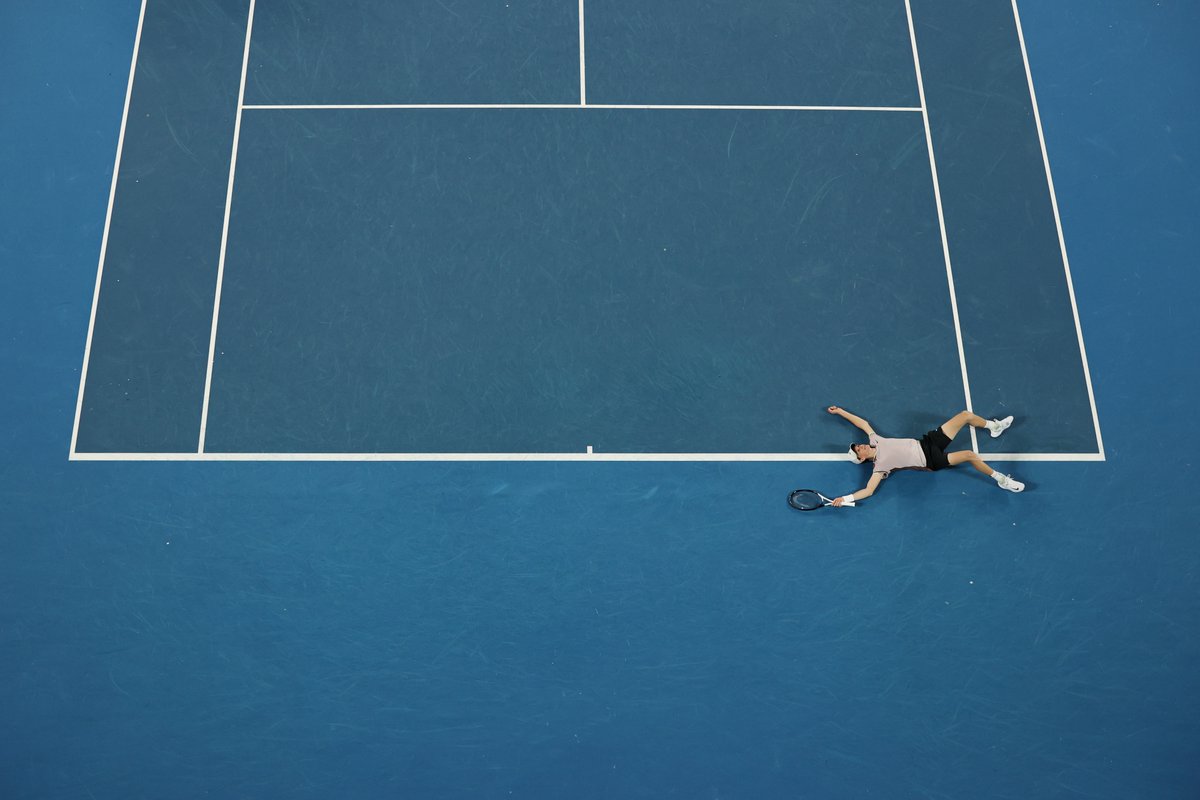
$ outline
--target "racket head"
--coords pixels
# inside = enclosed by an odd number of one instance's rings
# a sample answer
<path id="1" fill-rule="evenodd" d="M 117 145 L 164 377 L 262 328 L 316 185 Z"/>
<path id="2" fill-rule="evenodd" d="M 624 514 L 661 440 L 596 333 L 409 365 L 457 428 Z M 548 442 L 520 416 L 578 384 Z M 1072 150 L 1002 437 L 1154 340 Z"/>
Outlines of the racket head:
<path id="1" fill-rule="evenodd" d="M 788 498 L 788 502 L 791 507 L 801 511 L 809 511 L 818 509 L 830 504 L 832 501 L 815 490 L 807 489 L 796 489 L 789 494 Z"/>

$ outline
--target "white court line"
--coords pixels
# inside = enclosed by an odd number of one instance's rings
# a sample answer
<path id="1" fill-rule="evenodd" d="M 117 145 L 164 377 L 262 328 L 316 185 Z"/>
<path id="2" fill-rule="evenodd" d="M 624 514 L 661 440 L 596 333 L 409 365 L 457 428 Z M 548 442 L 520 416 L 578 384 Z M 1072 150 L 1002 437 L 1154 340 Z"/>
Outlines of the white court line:
<path id="1" fill-rule="evenodd" d="M 1048 155 L 1021 23 L 1016 0 L 1012 0 L 1012 8 L 1025 69 L 1030 95 L 1035 123 L 1044 164 L 1051 203 L 1058 236 L 1068 292 L 1078 340 L 1086 386 L 1093 418 L 1097 447 L 1102 459 L 1104 450 L 1093 388 L 1072 280 L 1058 205 L 1049 163 Z"/>
<path id="2" fill-rule="evenodd" d="M 142 0 L 135 37 L 120 128 L 104 225 L 86 341 L 69 452 L 71 457 L 75 454 L 89 364 L 97 310 L 105 262 L 115 196 L 117 188 L 130 102 L 132 93 L 147 1 Z"/>
<path id="3" fill-rule="evenodd" d="M 586 106 L 586 77 L 585 54 L 584 10 L 584 0 L 579 0 L 578 8 L 579 26 L 580 80 L 580 106 Z"/>
<path id="4" fill-rule="evenodd" d="M 778 105 L 704 105 L 698 104 L 678 105 L 648 104 L 442 104 L 419 103 L 415 104 L 249 104 L 241 107 L 245 110 L 360 110 L 479 109 L 577 109 L 600 110 L 706 110 L 769 111 L 922 112 L 920 107 L 866 106 Z"/>
<path id="5" fill-rule="evenodd" d="M 985 461 L 990 462 L 1102 462 L 1106 460 L 1102 452 L 1092 453 L 986 453 L 981 454 Z"/>
<path id="6" fill-rule="evenodd" d="M 489 462 L 808 462 L 849 462 L 845 453 L 563 453 L 236 453 L 73 453 L 70 459 L 75 461 L 184 462 Z M 1017 453 L 1013 454 L 984 454 L 988 462 L 1015 461 L 1074 462 L 1104 461 L 1103 455 L 1098 453 Z"/>
<path id="7" fill-rule="evenodd" d="M 227 248 L 229 226 L 244 100 L 244 93 L 247 73 L 255 6 L 255 0 L 250 0 L 238 99 L 237 111 L 234 129 L 217 274 L 215 289 L 209 349 L 206 369 L 201 420 L 198 441 L 198 453 L 204 452 L 211 391 L 211 385 L 215 353 L 220 305 Z"/>
<path id="8" fill-rule="evenodd" d="M 949 291 L 965 398 L 965 408 L 969 411 L 973 410 L 957 301 L 939 182 L 923 82 L 910 0 L 905 0 L 912 50 L 928 153 Z M 972 450 L 978 452 L 978 443 L 975 430 L 972 426 L 970 432 Z"/>

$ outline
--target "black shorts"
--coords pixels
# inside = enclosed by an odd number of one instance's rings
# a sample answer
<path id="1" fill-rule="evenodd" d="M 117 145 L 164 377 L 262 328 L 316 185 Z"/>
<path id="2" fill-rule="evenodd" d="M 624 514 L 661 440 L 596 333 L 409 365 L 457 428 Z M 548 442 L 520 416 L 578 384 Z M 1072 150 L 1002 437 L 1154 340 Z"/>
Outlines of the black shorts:
<path id="1" fill-rule="evenodd" d="M 923 435 L 919 441 L 920 447 L 925 456 L 927 468 L 933 472 L 950 466 L 945 451 L 952 441 L 939 427 Z"/>

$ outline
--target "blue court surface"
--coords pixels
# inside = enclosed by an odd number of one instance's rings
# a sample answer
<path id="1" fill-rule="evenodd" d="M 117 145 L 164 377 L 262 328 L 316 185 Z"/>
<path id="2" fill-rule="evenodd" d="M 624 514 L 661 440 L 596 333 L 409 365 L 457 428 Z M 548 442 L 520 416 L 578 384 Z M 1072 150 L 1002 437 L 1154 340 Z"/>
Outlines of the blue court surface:
<path id="1" fill-rule="evenodd" d="M 664 798 L 1189 798 L 1200 792 L 1200 604 L 1194 447 L 1200 187 L 1199 10 L 1187 2 L 936 0 L 630 2 L 626 0 L 120 0 L 88 5 L 57 1 L 0 8 L 2 334 L 0 346 L 0 798 Z M 843 454 L 858 432 L 824 411 L 833 403 L 866 417 L 883 436 L 916 437 L 963 409 L 1017 421 L 1001 438 L 966 429 L 955 441 L 1028 484 L 1013 495 L 971 469 L 896 473 L 856 508 L 797 513 L 784 500 L 796 486 L 845 495 L 869 477 Z"/>

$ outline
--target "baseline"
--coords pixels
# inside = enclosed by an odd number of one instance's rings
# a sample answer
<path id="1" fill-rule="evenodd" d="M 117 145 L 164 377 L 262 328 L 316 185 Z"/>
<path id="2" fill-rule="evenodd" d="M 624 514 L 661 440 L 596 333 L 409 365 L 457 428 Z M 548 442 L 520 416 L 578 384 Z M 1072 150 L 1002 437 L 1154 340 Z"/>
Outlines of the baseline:
<path id="1" fill-rule="evenodd" d="M 78 453 L 71 456 L 72 461 L 186 462 L 471 462 L 732 462 L 843 462 L 848 460 L 845 453 L 589 453 L 270 453 L 183 453 Z M 1050 453 L 1028 453 L 990 454 L 986 456 L 989 462 L 1092 462 L 1105 460 L 1100 454 Z"/>
<path id="2" fill-rule="evenodd" d="M 245 110 L 426 110 L 435 109 L 557 109 L 622 110 L 727 110 L 754 111 L 851 111 L 874 112 L 922 112 L 924 108 L 901 106 L 834 106 L 812 105 L 738 105 L 680 104 L 594 104 L 582 103 L 560 104 L 427 104 L 247 104 L 241 107 Z"/>

